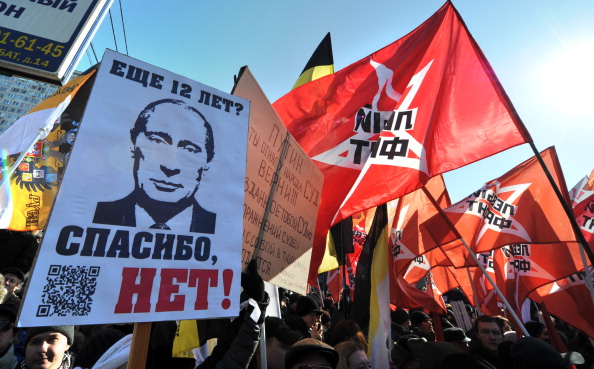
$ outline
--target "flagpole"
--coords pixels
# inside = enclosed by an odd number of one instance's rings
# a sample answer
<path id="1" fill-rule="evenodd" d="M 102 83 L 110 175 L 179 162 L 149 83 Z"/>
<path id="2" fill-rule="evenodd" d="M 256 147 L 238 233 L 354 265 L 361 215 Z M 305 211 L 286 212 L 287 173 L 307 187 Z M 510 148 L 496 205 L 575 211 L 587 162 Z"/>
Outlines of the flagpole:
<path id="1" fill-rule="evenodd" d="M 436 341 L 445 341 L 442 324 L 441 323 L 441 319 L 440 315 L 436 312 L 431 312 L 433 317 L 434 325 L 436 329 L 436 332 L 434 332 Z M 427 276 L 429 284 L 429 288 L 431 288 L 431 295 L 434 300 L 435 300 L 435 292 L 433 286 L 434 284 L 431 271 L 427 272 Z M 439 297 L 443 300 L 441 296 Z M 446 312 L 447 314 L 447 310 L 446 308 Z"/>
<path id="2" fill-rule="evenodd" d="M 348 311 L 346 301 L 347 301 L 346 297 L 347 297 L 344 291 L 346 291 L 346 280 L 347 274 L 346 269 L 346 251 L 344 245 L 344 231 L 342 228 L 343 224 L 341 221 L 341 230 L 340 234 L 341 242 L 340 253 L 341 263 L 339 263 L 339 274 L 342 278 L 342 290 L 340 291 L 339 302 L 341 302 L 341 297 L 343 297 L 342 302 L 339 306 L 339 308 L 341 304 L 344 309 L 344 318 L 348 320 Z M 352 233 L 352 226 L 351 231 Z M 336 251 L 336 244 L 335 249 Z"/>
<path id="3" fill-rule="evenodd" d="M 575 218 L 575 216 L 571 208 L 567 203 L 563 197 L 560 190 L 554 180 L 549 170 L 543 160 L 539 152 L 533 142 L 529 142 L 530 146 L 534 153 L 552 187 L 560 202 L 566 214 L 569 219 L 576 238 L 579 243 L 583 245 L 583 247 L 586 252 L 591 263 L 594 265 L 594 254 L 592 250 L 582 234 Z"/>
<path id="4" fill-rule="evenodd" d="M 476 263 L 478 268 L 482 271 L 485 276 L 490 283 L 501 300 L 504 304 L 509 310 L 512 316 L 522 331 L 525 336 L 530 336 L 526 329 L 514 310 L 511 306 L 508 301 L 486 270 L 482 264 L 478 259 L 475 252 L 474 253 L 465 240 L 460 234 L 456 228 L 447 217 L 437 203 L 431 194 L 426 188 L 425 186 L 421 186 L 424 192 L 438 212 L 454 233 L 456 237 L 460 239 L 462 243 Z"/>
<path id="5" fill-rule="evenodd" d="M 263 369 L 267 368 L 267 359 L 266 334 L 265 329 L 266 331 L 266 327 L 265 320 L 262 324 L 260 334 L 260 340 L 259 344 L 260 348 L 260 361 L 261 363 L 260 368 Z"/>

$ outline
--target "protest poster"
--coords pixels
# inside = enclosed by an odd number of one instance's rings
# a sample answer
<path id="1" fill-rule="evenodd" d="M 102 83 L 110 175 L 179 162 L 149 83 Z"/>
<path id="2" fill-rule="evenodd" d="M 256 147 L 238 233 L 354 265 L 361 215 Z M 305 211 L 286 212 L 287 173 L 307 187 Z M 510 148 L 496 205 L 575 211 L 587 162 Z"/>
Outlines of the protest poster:
<path id="1" fill-rule="evenodd" d="M 245 268 L 251 259 L 257 259 L 259 273 L 265 281 L 301 294 L 306 294 L 307 281 L 320 194 L 323 181 L 323 175 L 287 130 L 248 68 L 243 67 L 232 94 L 251 100 L 245 185 L 245 203 L 243 211 L 244 226 L 242 260 Z"/>
<path id="2" fill-rule="evenodd" d="M 108 50 L 103 58 L 37 258 L 19 318 L 19 326 L 70 324 L 94 324 L 193 319 L 233 316 L 238 315 L 241 268 L 242 218 L 249 108 L 249 102 L 154 66 Z"/>

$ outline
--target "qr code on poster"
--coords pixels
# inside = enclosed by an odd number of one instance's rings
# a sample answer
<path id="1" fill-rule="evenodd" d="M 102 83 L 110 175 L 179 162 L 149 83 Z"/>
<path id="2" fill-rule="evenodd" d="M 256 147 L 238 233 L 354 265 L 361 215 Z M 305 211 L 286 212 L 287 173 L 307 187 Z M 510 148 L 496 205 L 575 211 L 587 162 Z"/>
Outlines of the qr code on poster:
<path id="1" fill-rule="evenodd" d="M 47 279 L 47 283 L 43 289 L 41 299 L 42 304 L 38 305 L 37 314 L 38 317 L 58 316 L 85 316 L 90 313 L 93 301 L 93 297 L 97 284 L 97 280 L 101 267 L 94 266 L 51 265 L 48 272 Z"/>

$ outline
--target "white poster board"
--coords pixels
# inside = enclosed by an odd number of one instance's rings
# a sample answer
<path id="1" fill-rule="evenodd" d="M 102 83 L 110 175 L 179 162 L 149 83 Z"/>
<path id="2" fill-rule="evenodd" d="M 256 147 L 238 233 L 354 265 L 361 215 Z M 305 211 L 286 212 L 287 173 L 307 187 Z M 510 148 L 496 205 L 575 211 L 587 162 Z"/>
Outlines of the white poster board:
<path id="1" fill-rule="evenodd" d="M 145 63 L 108 50 L 103 58 L 50 220 L 37 258 L 19 319 L 19 326 L 70 324 L 94 324 L 211 318 L 238 315 L 241 266 L 242 218 L 249 108 L 248 101 Z"/>

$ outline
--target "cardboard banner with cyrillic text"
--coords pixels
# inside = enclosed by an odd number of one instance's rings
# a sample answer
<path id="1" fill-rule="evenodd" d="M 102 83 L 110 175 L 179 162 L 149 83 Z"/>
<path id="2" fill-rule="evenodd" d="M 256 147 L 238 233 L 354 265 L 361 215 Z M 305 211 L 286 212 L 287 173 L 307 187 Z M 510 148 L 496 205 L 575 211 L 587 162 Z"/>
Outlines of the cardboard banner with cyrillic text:
<path id="1" fill-rule="evenodd" d="M 19 326 L 75 325 L 193 319 L 233 316 L 238 315 L 241 265 L 242 218 L 249 108 L 249 102 L 162 69 L 108 50 L 102 61 L 35 265 L 19 318 Z"/>
<path id="2" fill-rule="evenodd" d="M 245 67 L 242 71 L 232 94 L 251 100 L 247 156 L 248 160 L 245 184 L 245 192 L 243 244 L 242 257 L 244 268 L 252 258 L 257 260 L 259 273 L 265 281 L 293 291 L 305 294 L 310 263 L 312 245 L 323 177 L 321 173 L 289 133 L 274 110 L 249 69 Z"/>

